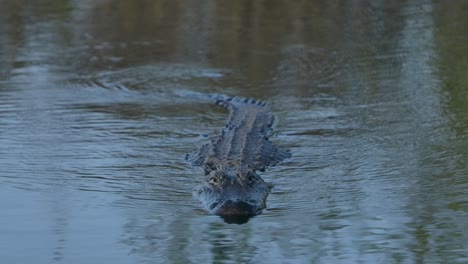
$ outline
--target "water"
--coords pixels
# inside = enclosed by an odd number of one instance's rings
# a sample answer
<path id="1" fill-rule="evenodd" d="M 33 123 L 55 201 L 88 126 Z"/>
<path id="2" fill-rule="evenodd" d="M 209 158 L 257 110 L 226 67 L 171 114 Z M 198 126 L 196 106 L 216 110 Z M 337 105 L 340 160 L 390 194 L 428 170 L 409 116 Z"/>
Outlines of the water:
<path id="1" fill-rule="evenodd" d="M 0 262 L 6 263 L 375 263 L 468 263 L 468 171 L 467 167 L 468 91 L 467 1 L 368 1 L 198 1 L 25 1 L 1 0 L 0 18 Z M 227 224 L 220 218 L 206 212 L 191 193 L 204 173 L 184 162 L 184 155 L 222 127 L 228 113 L 210 102 L 209 96 L 221 94 L 251 97 L 270 102 L 278 120 L 272 140 L 292 150 L 293 158 L 261 174 L 265 180 L 274 185 L 263 214 L 241 225 Z"/>

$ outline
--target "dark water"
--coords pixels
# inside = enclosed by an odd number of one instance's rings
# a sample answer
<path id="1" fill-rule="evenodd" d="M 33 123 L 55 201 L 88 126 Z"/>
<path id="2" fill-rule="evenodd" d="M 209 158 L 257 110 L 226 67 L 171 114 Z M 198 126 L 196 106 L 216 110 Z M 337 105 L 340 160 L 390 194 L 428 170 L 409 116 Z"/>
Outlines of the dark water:
<path id="1" fill-rule="evenodd" d="M 44 0 L 32 1 L 0 0 L 0 263 L 426 263 L 468 263 L 468 1 L 188 1 Z M 228 114 L 207 99 L 212 93 L 252 97 L 270 102 L 278 118 L 274 141 L 291 149 L 293 158 L 261 175 L 274 186 L 263 214 L 242 225 L 228 224 L 218 217 L 207 213 L 192 195 L 192 190 L 202 177 L 202 170 L 187 165 L 182 157 L 222 125 Z"/>

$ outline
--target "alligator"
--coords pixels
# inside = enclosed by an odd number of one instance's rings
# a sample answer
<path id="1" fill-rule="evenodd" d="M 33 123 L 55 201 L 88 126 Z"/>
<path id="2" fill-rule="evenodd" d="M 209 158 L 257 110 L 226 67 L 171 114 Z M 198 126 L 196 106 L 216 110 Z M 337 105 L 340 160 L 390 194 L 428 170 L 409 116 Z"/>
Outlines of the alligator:
<path id="1" fill-rule="evenodd" d="M 229 111 L 228 120 L 219 135 L 213 136 L 211 141 L 190 152 L 186 156 L 186 160 L 193 166 L 203 167 L 205 175 L 201 185 L 196 188 L 195 194 L 207 210 L 214 214 L 224 217 L 250 217 L 260 214 L 266 206 L 266 199 L 270 191 L 270 186 L 258 175 L 257 171 L 264 172 L 267 167 L 274 166 L 285 159 L 291 157 L 290 151 L 274 144 L 268 139 L 272 134 L 272 127 L 275 119 L 268 104 L 259 100 L 237 97 L 224 97 L 216 99 L 216 103 Z"/>

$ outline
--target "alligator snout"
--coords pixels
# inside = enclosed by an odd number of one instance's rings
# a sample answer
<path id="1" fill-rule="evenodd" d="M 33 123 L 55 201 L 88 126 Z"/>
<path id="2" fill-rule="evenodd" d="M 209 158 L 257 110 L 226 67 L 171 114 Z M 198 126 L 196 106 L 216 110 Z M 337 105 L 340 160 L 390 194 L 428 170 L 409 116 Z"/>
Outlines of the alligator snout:
<path id="1" fill-rule="evenodd" d="M 231 216 L 235 215 L 252 216 L 259 214 L 262 208 L 258 206 L 244 201 L 238 200 L 227 200 L 222 203 L 218 204 L 217 208 L 213 208 L 213 213 L 220 215 Z"/>

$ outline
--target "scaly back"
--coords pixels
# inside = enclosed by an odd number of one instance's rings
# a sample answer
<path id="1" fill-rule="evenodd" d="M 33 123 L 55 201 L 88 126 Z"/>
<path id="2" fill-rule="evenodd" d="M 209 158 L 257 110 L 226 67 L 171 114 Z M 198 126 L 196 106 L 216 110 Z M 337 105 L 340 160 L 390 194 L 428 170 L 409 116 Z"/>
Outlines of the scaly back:
<path id="1" fill-rule="evenodd" d="M 218 100 L 217 104 L 222 106 L 229 110 L 229 117 L 227 122 L 220 135 L 214 137 L 211 142 L 203 145 L 197 150 L 192 152 L 187 155 L 187 159 L 193 166 L 203 166 L 207 172 L 222 167 L 243 167 L 250 168 L 254 170 L 264 170 L 266 167 L 275 165 L 284 159 L 290 157 L 290 153 L 286 150 L 280 148 L 267 139 L 271 135 L 274 118 L 268 105 L 263 102 L 250 99 L 236 97 L 226 99 Z"/>

